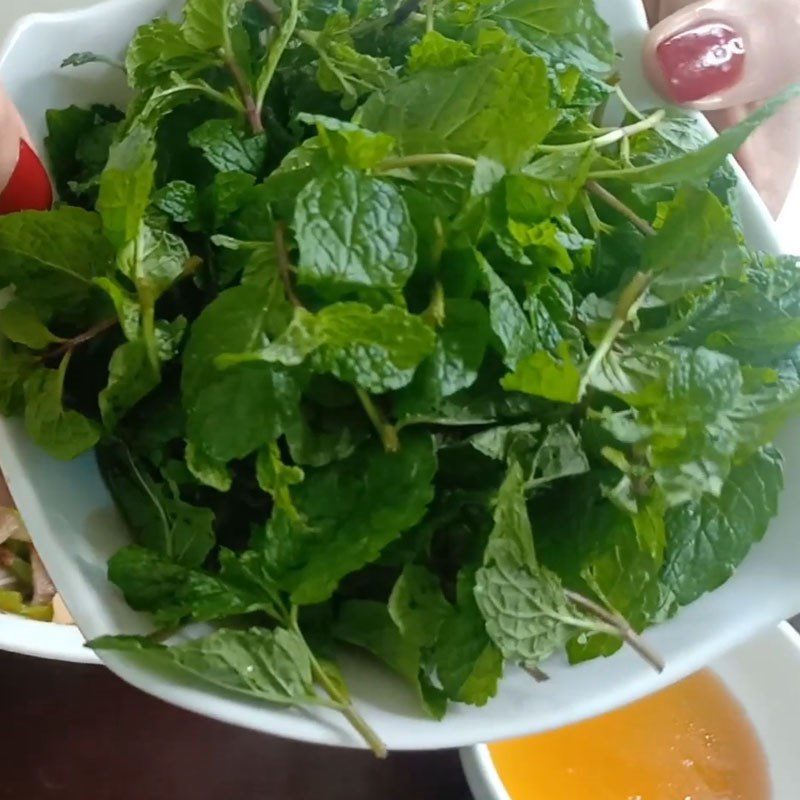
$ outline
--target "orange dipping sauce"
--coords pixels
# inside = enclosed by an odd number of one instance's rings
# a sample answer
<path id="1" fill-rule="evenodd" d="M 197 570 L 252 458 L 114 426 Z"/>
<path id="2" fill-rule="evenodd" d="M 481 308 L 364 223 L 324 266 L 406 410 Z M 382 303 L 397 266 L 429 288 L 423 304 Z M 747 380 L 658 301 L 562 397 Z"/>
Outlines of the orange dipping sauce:
<path id="1" fill-rule="evenodd" d="M 770 800 L 771 794 L 766 758 L 756 734 L 739 703 L 712 672 L 702 672 L 668 689 L 620 710 L 573 726 L 543 735 L 490 745 L 490 752 L 501 779 L 512 800 Z"/>

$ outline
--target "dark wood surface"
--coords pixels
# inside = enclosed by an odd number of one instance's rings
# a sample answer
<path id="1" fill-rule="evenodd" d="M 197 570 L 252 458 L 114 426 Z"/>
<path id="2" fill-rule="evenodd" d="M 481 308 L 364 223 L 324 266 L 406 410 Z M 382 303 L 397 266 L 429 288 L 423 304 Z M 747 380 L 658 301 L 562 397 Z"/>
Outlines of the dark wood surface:
<path id="1" fill-rule="evenodd" d="M 250 733 L 181 711 L 128 687 L 101 667 L 71 665 L 0 654 L 0 716 L 0 800 L 291 800 L 467 800 L 470 796 L 455 753 L 396 754 L 381 763 L 368 754 L 303 745 Z"/>

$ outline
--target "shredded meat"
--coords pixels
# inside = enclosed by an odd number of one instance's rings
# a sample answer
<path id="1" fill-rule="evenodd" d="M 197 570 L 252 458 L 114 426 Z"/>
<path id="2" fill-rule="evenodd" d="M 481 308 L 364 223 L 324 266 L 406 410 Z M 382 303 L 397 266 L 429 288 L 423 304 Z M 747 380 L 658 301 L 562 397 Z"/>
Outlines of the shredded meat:
<path id="1" fill-rule="evenodd" d="M 56 594 L 56 589 L 49 576 L 44 565 L 35 549 L 31 548 L 31 560 L 33 591 L 33 596 L 31 602 L 33 606 L 42 605 L 47 605 L 51 603 Z"/>

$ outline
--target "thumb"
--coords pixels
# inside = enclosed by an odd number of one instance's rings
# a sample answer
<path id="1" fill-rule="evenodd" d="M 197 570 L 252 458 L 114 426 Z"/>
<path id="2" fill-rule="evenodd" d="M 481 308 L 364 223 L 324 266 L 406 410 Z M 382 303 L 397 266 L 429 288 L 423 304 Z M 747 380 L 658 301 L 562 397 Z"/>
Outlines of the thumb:
<path id="1" fill-rule="evenodd" d="M 647 38 L 643 55 L 646 74 L 659 93 L 672 102 L 703 111 L 720 109 L 764 99 L 800 79 L 800 0 L 702 0 L 688 5 L 680 0 L 663 0 L 654 4 L 651 0 L 651 10 L 670 14 L 655 25 Z"/>

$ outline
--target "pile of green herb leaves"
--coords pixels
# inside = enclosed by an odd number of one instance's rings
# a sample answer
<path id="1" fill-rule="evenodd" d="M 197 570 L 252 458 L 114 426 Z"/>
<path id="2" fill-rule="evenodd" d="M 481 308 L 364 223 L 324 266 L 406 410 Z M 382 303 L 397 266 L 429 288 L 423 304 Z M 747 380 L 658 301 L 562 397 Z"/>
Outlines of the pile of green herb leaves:
<path id="1" fill-rule="evenodd" d="M 188 0 L 182 21 L 155 20 L 137 31 L 123 65 L 135 94 L 125 113 L 105 106 L 50 111 L 47 147 L 62 201 L 53 211 L 0 218 L 0 284 L 15 291 L 1 312 L 0 410 L 23 417 L 31 438 L 57 458 L 70 459 L 96 447 L 101 470 L 136 543 L 113 556 L 108 573 L 134 609 L 151 612 L 160 631 L 213 620 L 219 629 L 208 637 L 168 647 L 151 638 L 111 637 L 94 646 L 136 651 L 226 688 L 275 703 L 320 705 L 341 710 L 379 754 L 383 746 L 354 708 L 335 661 L 337 642 L 368 650 L 413 685 L 427 713 L 441 718 L 449 702 L 483 705 L 494 695 L 506 663 L 532 671 L 558 650 L 577 661 L 611 653 L 626 639 L 652 659 L 635 634 L 724 582 L 765 530 L 781 489 L 781 458 L 769 443 L 800 401 L 800 270 L 795 259 L 751 253 L 741 235 L 734 203 L 736 178 L 725 159 L 781 101 L 709 144 L 695 120 L 673 112 L 638 113 L 615 84 L 615 49 L 590 0 L 438 0 L 394 6 L 381 0 Z M 604 111 L 611 98 L 628 109 L 620 127 L 605 127 Z M 79 53 L 68 61 L 77 66 L 100 58 Z"/>

